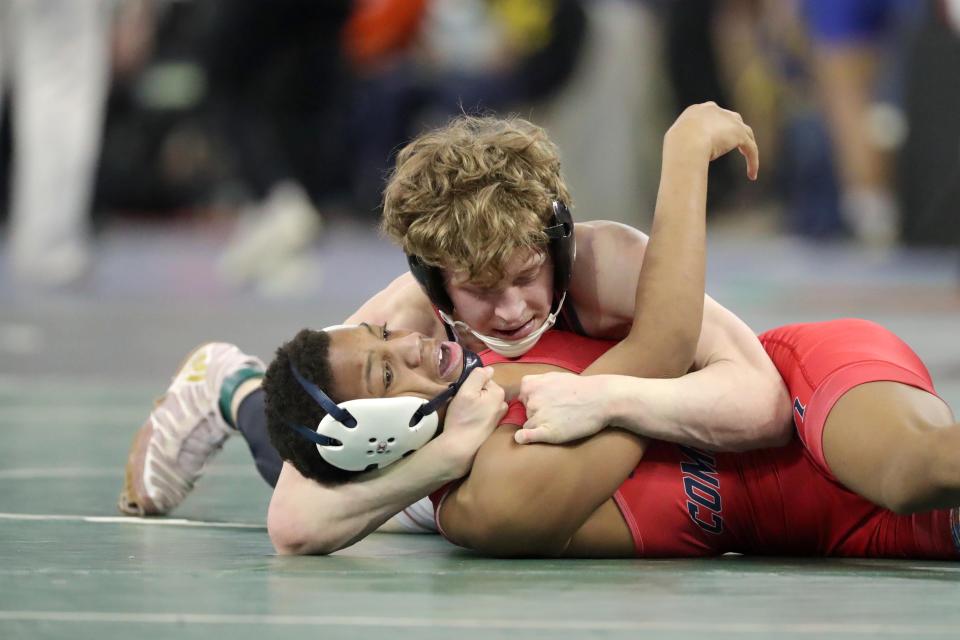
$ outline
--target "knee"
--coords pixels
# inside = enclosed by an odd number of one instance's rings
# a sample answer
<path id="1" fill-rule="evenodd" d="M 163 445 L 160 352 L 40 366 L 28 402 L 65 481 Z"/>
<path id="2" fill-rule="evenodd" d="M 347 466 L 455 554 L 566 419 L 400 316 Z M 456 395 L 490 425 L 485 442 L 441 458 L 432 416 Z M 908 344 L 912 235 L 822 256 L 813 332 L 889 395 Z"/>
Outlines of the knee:
<path id="1" fill-rule="evenodd" d="M 907 514 L 934 509 L 960 505 L 960 424 L 930 432 L 923 448 L 905 451 L 885 470 L 882 487 L 883 506 L 898 514 Z"/>

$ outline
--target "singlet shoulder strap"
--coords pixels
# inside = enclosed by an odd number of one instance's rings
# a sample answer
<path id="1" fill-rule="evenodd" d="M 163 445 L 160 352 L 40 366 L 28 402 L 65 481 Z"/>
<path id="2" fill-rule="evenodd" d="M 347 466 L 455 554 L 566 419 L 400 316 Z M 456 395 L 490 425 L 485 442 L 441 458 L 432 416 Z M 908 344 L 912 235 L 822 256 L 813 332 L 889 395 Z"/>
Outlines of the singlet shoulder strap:
<path id="1" fill-rule="evenodd" d="M 562 320 L 563 326 L 559 328 L 584 336 L 588 335 L 581 323 L 574 304 L 572 300 L 568 297 L 566 303 L 561 311 L 560 320 Z"/>

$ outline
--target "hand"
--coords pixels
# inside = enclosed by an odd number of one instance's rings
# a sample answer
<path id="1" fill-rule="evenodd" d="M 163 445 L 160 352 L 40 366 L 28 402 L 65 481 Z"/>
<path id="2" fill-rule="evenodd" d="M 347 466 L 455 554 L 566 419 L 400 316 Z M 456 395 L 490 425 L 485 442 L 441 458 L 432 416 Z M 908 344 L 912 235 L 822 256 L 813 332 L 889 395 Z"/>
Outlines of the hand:
<path id="1" fill-rule="evenodd" d="M 445 439 L 456 462 L 460 465 L 463 476 L 468 473 L 477 451 L 497 426 L 508 408 L 504 400 L 504 390 L 492 380 L 494 370 L 490 367 L 476 369 L 471 373 L 447 408 L 444 423 L 444 430 L 440 437 Z"/>
<path id="2" fill-rule="evenodd" d="M 516 443 L 523 444 L 539 442 L 557 444 L 579 439 L 595 434 L 606 425 L 605 405 L 603 376 L 580 376 L 568 373 L 548 373 L 546 374 L 524 376 L 521 382 L 519 398 L 526 406 L 527 420 L 521 429 L 515 433 Z"/>
<path id="3" fill-rule="evenodd" d="M 736 148 L 745 157 L 747 175 L 750 180 L 756 180 L 759 169 L 759 152 L 752 128 L 745 124 L 739 113 L 721 108 L 713 101 L 688 107 L 677 119 L 665 135 L 664 146 L 665 151 L 670 147 L 680 147 L 682 153 L 693 147 L 702 148 L 707 152 L 711 162 Z"/>

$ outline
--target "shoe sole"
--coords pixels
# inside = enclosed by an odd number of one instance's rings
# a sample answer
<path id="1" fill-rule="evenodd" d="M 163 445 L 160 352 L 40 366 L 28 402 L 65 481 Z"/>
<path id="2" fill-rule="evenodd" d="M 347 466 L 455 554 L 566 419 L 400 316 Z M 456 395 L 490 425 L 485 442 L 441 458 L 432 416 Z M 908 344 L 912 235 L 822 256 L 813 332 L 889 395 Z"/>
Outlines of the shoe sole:
<path id="1" fill-rule="evenodd" d="M 118 509 L 125 515 L 135 516 L 164 515 L 148 496 L 143 480 L 145 468 L 146 454 L 154 430 L 149 419 L 136 433 L 130 448 L 126 465 L 124 484 L 118 503 Z"/>
<path id="2" fill-rule="evenodd" d="M 122 514 L 139 517 L 165 515 L 168 511 L 161 511 L 148 495 L 143 479 L 145 470 L 146 456 L 150 440 L 153 435 L 153 426 L 150 417 L 137 431 L 132 442 L 125 467 L 125 474 L 124 485 L 117 504 L 119 510 Z M 181 374 L 184 368 L 200 350 L 206 347 L 210 343 L 204 343 L 194 349 L 182 360 L 172 380 L 176 380 Z M 155 407 L 162 403 L 166 396 L 166 392 L 155 403 Z"/>

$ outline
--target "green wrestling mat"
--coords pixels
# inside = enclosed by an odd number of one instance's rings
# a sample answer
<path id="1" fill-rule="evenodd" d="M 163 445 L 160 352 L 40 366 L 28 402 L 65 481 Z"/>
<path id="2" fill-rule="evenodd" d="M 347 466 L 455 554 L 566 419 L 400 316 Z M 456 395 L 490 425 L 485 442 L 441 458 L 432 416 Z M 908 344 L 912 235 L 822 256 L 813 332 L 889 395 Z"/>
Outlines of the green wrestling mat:
<path id="1" fill-rule="evenodd" d="M 338 321 L 404 265 L 402 259 L 371 234 L 333 229 L 324 244 L 325 298 L 278 303 L 230 294 L 212 279 L 213 241 L 184 237 L 175 257 L 164 243 L 124 236 L 107 238 L 103 270 L 85 292 L 56 298 L 22 298 L 0 285 L 0 639 L 54 638 L 304 638 L 477 639 L 500 638 L 960 638 L 960 563 L 724 558 L 692 561 L 500 561 L 476 557 L 432 536 L 376 535 L 348 550 L 325 558 L 276 558 L 263 526 L 269 495 L 241 441 L 230 442 L 174 518 L 147 522 L 118 518 L 114 509 L 129 441 L 183 355 L 198 342 L 215 338 L 231 340 L 262 356 L 304 324 L 320 326 Z M 711 294 L 738 311 L 757 331 L 790 322 L 858 314 L 882 322 L 908 340 L 926 361 L 943 396 L 960 408 L 960 312 L 952 257 L 935 254 L 906 255 L 870 265 L 838 249 L 810 251 L 784 241 L 773 244 L 721 240 L 711 248 Z M 354 273 L 335 272 L 332 264 L 348 258 L 361 265 Z"/>

